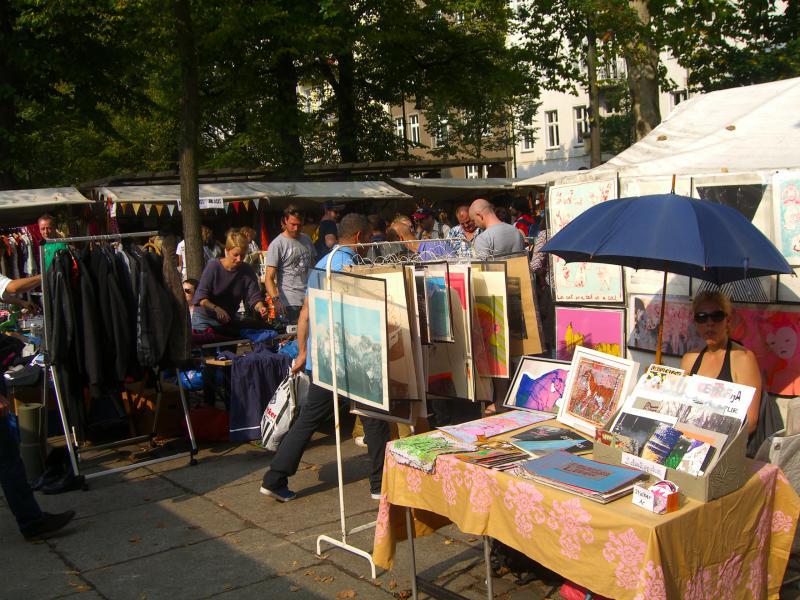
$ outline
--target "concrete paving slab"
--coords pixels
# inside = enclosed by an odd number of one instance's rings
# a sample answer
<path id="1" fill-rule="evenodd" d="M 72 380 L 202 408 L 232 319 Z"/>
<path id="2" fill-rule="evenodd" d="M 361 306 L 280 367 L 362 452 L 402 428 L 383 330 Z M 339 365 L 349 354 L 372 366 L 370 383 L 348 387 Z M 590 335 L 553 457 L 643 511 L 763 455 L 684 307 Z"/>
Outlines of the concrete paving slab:
<path id="1" fill-rule="evenodd" d="M 59 552 L 68 555 L 75 566 L 83 571 L 113 564 L 187 545 L 247 528 L 248 524 L 237 517 L 206 499 L 190 495 L 184 495 L 131 508 L 76 520 L 75 534 L 57 540 L 55 544 Z M 122 488 L 121 493 L 129 491 L 131 484 Z"/>

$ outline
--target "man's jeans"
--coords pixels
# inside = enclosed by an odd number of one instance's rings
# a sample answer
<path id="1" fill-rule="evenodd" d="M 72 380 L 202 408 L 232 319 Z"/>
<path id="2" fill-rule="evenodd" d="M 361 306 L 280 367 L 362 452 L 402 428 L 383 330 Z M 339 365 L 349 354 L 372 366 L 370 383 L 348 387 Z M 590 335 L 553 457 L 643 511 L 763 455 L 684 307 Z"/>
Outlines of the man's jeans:
<path id="1" fill-rule="evenodd" d="M 7 416 L 1 416 L 0 421 L 0 482 L 7 502 L 18 523 L 22 531 L 43 517 L 40 508 L 27 481 L 24 466 L 20 457 L 18 444 L 10 429 Z"/>

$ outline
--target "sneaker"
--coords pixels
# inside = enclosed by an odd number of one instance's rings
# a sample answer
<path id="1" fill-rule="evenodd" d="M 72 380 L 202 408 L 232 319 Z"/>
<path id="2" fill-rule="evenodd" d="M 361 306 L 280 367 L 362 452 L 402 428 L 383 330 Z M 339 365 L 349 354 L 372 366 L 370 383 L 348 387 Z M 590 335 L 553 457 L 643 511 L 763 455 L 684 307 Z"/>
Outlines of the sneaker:
<path id="1" fill-rule="evenodd" d="M 44 512 L 39 520 L 33 524 L 25 528 L 22 533 L 26 540 L 32 541 L 46 538 L 65 527 L 75 516 L 75 512 L 71 510 L 61 513 L 53 514 Z"/>
<path id="2" fill-rule="evenodd" d="M 271 497 L 281 502 L 288 502 L 296 498 L 296 493 L 293 492 L 286 487 L 277 490 L 273 490 L 266 488 L 262 486 L 260 489 L 260 493 L 267 496 Z"/>
<path id="3" fill-rule="evenodd" d="M 376 493 L 371 493 L 370 496 L 372 500 L 381 500 L 382 495 L 381 494 L 380 492 Z"/>
<path id="4" fill-rule="evenodd" d="M 358 436 L 354 438 L 354 442 L 356 446 L 361 447 L 367 447 L 367 445 L 365 441 L 364 436 Z"/>

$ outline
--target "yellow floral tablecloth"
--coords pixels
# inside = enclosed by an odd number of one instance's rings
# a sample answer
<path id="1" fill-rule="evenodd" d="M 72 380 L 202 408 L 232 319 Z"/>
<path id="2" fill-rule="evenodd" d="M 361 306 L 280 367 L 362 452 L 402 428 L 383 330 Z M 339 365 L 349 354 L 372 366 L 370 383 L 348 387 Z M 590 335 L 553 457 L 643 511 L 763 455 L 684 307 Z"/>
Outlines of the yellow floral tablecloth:
<path id="1" fill-rule="evenodd" d="M 445 456 L 438 457 L 433 475 L 397 463 L 387 450 L 381 500 L 374 542 L 374 563 L 388 570 L 392 565 L 396 542 L 406 538 L 404 506 L 414 509 L 416 536 L 425 535 L 453 521 L 465 534 L 488 535 L 518 549 L 550 569 L 597 593 L 617 599 L 658 600 L 670 598 L 694 600 L 745 598 L 777 598 L 791 548 L 800 509 L 800 499 L 777 466 L 748 461 L 753 474 L 741 490 L 707 503 L 687 499 L 678 512 L 659 516 L 632 505 L 630 495 L 605 506 L 571 494 Z"/>

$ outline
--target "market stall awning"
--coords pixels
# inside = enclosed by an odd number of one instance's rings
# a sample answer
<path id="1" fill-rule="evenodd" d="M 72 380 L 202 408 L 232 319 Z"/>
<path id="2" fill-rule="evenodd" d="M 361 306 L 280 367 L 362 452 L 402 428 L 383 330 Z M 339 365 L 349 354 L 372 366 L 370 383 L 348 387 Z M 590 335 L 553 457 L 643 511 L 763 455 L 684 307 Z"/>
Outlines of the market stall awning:
<path id="1" fill-rule="evenodd" d="M 581 172 L 582 171 L 549 171 L 530 178 L 519 180 L 514 183 L 514 187 L 544 187 L 549 184 L 558 181 L 559 179 L 571 176 Z"/>
<path id="2" fill-rule="evenodd" d="M 490 198 L 505 193 L 514 192 L 514 184 L 517 180 L 509 178 L 461 179 L 451 178 L 392 178 L 390 181 L 392 185 L 411 195 L 417 200 L 424 199 L 431 202 L 468 202 L 482 196 Z"/>
<path id="3" fill-rule="evenodd" d="M 33 223 L 42 213 L 58 211 L 61 207 L 93 204 L 92 200 L 88 199 L 73 187 L 62 187 L 58 188 L 52 188 L 21 190 L 0 190 L 0 213 L 3 225 L 20 225 Z"/>

